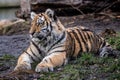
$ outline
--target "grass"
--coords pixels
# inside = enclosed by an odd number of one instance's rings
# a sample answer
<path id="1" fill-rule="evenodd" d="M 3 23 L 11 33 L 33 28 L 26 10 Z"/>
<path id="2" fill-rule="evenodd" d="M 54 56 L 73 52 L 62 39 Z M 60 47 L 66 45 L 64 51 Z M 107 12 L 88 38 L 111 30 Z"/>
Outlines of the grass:
<path id="1" fill-rule="evenodd" d="M 16 60 L 16 59 L 13 55 L 5 54 L 2 56 L 0 56 L 0 74 L 3 73 L 7 73 L 4 71 L 11 69 L 9 68 L 15 66 Z"/>
<path id="2" fill-rule="evenodd" d="M 116 37 L 108 37 L 106 38 L 109 44 L 111 44 L 113 48 L 118 49 L 116 50 L 120 50 L 120 31 L 119 34 L 118 32 Z"/>
<path id="3" fill-rule="evenodd" d="M 55 72 L 43 73 L 45 74 L 41 76 L 39 80 L 87 80 L 85 79 L 90 80 L 101 80 L 99 79 L 106 80 L 104 79 L 111 80 L 120 80 L 120 59 L 116 59 L 109 57 L 111 58 L 104 58 L 96 57 L 90 54 L 82 54 L 81 58 L 78 58 L 77 60 L 70 63 L 65 66 L 64 67 L 62 71 Z"/>
<path id="4" fill-rule="evenodd" d="M 6 54 L 1 57 L 0 58 L 0 59 L 7 60 L 15 59 L 16 58 L 12 55 Z"/>

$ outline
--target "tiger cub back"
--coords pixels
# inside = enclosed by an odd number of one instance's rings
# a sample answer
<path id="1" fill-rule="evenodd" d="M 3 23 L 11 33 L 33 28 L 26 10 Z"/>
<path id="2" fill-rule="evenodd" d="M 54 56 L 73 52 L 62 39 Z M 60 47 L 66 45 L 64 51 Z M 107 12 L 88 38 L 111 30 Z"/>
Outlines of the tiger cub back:
<path id="1" fill-rule="evenodd" d="M 103 48 L 103 47 L 108 45 L 104 39 L 98 35 L 97 35 L 93 32 L 90 30 L 86 28 L 82 28 L 74 27 L 75 28 L 70 28 L 66 29 L 67 35 L 66 44 L 67 46 L 66 47 L 68 51 L 67 54 L 68 52 L 68 56 L 75 57 L 79 55 L 81 55 L 82 52 L 89 52 L 98 53 L 101 48 Z"/>

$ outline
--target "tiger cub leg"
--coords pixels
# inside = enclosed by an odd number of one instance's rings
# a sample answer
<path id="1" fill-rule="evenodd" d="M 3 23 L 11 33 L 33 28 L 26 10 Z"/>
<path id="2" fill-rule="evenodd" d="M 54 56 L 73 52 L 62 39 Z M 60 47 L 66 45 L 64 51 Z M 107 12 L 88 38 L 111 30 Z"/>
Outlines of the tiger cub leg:
<path id="1" fill-rule="evenodd" d="M 31 60 L 28 54 L 24 53 L 22 54 L 21 54 L 18 60 L 16 67 L 15 66 L 14 71 L 19 70 L 30 70 L 31 68 L 31 63 L 30 65 L 31 61 Z"/>
<path id="2" fill-rule="evenodd" d="M 107 46 L 103 47 L 100 51 L 100 57 L 108 57 L 109 55 L 113 55 L 113 50 L 111 46 Z"/>
<path id="3" fill-rule="evenodd" d="M 55 53 L 51 54 L 45 57 L 36 67 L 35 71 L 38 72 L 43 72 L 54 71 L 54 67 L 65 65 L 67 62 L 66 53 Z"/>

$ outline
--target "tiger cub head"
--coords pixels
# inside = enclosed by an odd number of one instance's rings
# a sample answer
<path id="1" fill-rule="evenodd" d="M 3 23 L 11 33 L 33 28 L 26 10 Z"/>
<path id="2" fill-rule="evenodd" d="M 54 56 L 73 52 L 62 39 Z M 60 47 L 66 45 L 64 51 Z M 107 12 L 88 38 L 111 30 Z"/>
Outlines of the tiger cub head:
<path id="1" fill-rule="evenodd" d="M 46 39 L 51 37 L 52 36 L 58 36 L 66 29 L 64 27 L 59 20 L 56 15 L 55 15 L 53 10 L 49 9 L 48 9 L 43 13 L 37 14 L 33 12 L 31 12 L 31 20 L 32 18 L 31 27 L 29 33 L 30 33 L 30 37 L 35 40 L 40 41 L 46 40 Z"/>

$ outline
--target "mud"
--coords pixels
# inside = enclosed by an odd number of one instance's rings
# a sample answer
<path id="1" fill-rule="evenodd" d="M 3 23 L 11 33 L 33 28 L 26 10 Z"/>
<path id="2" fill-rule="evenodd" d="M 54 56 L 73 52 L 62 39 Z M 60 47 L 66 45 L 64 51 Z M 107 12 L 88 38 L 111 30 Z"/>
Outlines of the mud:
<path id="1" fill-rule="evenodd" d="M 25 50 L 29 44 L 29 35 L 27 34 L 23 35 L 22 33 L 21 35 L 17 35 L 7 36 L 0 36 L 0 56 L 4 55 L 5 54 L 13 54 L 11 55 L 17 56 Z"/>

